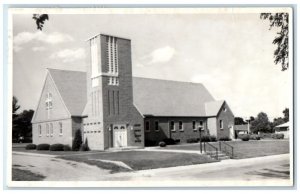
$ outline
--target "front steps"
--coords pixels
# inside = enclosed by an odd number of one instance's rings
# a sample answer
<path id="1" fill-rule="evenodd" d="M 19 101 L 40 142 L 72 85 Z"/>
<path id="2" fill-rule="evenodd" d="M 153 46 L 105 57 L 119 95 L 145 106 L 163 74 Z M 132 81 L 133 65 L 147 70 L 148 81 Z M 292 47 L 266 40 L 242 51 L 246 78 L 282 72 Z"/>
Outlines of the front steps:
<path id="1" fill-rule="evenodd" d="M 218 154 L 218 160 L 225 160 L 230 159 L 230 156 L 229 156 L 225 153 L 221 151 L 216 152 L 219 153 Z M 216 153 L 215 151 L 207 151 L 206 154 L 207 155 L 212 158 L 216 158 Z"/>

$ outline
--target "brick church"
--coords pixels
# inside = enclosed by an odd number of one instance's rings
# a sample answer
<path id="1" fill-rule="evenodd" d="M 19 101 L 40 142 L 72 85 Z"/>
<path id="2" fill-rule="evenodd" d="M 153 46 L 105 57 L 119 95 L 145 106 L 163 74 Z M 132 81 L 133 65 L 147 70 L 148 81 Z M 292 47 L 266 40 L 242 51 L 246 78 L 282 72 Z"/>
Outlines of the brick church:
<path id="1" fill-rule="evenodd" d="M 52 69 L 48 70 L 39 101 L 32 120 L 33 140 L 34 144 L 47 143 L 52 144 L 56 143 L 67 144 L 71 146 L 76 130 L 81 129 L 83 140 L 87 139 L 91 150 L 105 150 L 110 148 L 131 147 L 144 147 L 147 141 L 158 143 L 166 138 L 171 138 L 184 143 L 187 139 L 199 137 L 199 128 L 202 134 L 214 135 L 218 138 L 232 136 L 234 124 L 234 116 L 228 105 L 224 100 L 216 101 L 209 92 L 202 84 L 185 82 L 132 77 L 131 44 L 131 40 L 102 34 L 98 34 L 88 40 L 89 61 L 86 72 Z"/>

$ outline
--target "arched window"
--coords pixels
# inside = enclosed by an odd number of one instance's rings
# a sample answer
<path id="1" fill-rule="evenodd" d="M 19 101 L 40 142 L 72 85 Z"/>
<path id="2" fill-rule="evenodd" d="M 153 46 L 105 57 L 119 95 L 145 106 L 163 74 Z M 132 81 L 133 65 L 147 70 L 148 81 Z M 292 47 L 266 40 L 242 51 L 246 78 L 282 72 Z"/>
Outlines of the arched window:
<path id="1" fill-rule="evenodd" d="M 49 136 L 49 124 L 47 122 L 46 127 L 46 136 Z"/>
<path id="2" fill-rule="evenodd" d="M 63 127 L 62 122 L 59 122 L 59 131 L 60 135 L 63 135 Z"/>
<path id="3" fill-rule="evenodd" d="M 50 123 L 50 135 L 53 136 L 53 123 Z"/>
<path id="4" fill-rule="evenodd" d="M 39 136 L 42 136 L 42 128 L 40 124 L 38 126 L 38 130 Z"/>

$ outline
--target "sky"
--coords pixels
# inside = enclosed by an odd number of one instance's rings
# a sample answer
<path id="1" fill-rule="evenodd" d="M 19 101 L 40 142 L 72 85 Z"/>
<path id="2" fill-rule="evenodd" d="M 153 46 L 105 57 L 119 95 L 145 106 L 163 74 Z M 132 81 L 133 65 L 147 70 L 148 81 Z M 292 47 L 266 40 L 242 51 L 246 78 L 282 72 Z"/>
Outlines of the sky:
<path id="1" fill-rule="evenodd" d="M 270 119 L 276 117 L 283 116 L 282 111 L 290 105 L 291 91 L 291 69 L 282 73 L 280 65 L 275 65 L 273 55 L 275 47 L 272 42 L 276 34 L 276 29 L 269 30 L 269 23 L 260 19 L 258 13 L 243 13 L 230 13 L 222 14 L 218 13 L 188 14 L 49 14 L 50 20 L 46 22 L 42 31 L 37 30 L 31 14 L 14 14 L 12 19 L 13 25 L 13 95 L 17 97 L 22 110 L 27 109 L 36 109 L 46 75 L 46 68 L 85 71 L 87 64 L 87 39 L 96 34 L 101 33 L 123 37 L 131 39 L 132 51 L 133 76 L 192 82 L 203 83 L 216 100 L 226 100 L 235 116 L 242 117 L 256 116 L 261 111 L 267 113 Z"/>

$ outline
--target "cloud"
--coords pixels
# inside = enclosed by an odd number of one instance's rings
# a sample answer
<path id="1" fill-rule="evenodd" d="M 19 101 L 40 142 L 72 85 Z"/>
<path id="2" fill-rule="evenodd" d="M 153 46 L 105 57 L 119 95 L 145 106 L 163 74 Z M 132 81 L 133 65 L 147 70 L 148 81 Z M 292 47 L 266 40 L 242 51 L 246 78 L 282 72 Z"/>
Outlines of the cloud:
<path id="1" fill-rule="evenodd" d="M 85 50 L 82 48 L 78 48 L 76 49 L 67 49 L 61 50 L 52 54 L 50 57 L 52 59 L 59 58 L 60 60 L 61 58 L 64 63 L 71 62 L 82 59 L 84 59 L 86 55 Z"/>
<path id="2" fill-rule="evenodd" d="M 32 50 L 36 52 L 37 51 L 42 51 L 46 50 L 46 48 L 41 46 L 42 47 L 33 47 Z"/>
<path id="3" fill-rule="evenodd" d="M 159 48 L 153 51 L 150 55 L 151 59 L 150 63 L 162 63 L 167 62 L 171 60 L 175 53 L 175 49 L 169 46 L 165 46 L 167 47 Z"/>
<path id="4" fill-rule="evenodd" d="M 40 42 L 54 45 L 55 44 L 72 41 L 74 40 L 73 37 L 67 34 L 63 34 L 58 32 L 49 33 L 49 34 L 39 31 L 33 33 L 29 32 L 21 32 L 14 36 L 13 40 L 14 46 L 14 50 L 17 52 L 21 50 L 22 50 L 22 45 L 23 45 L 32 41 L 36 41 Z"/>

